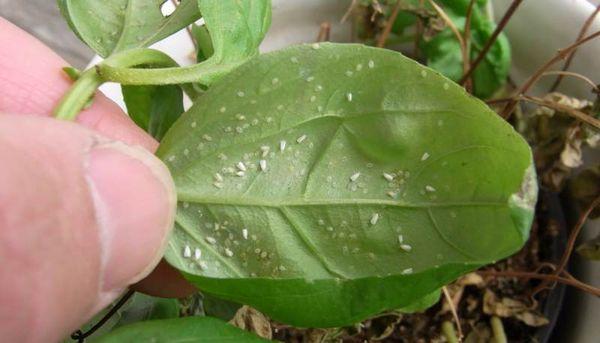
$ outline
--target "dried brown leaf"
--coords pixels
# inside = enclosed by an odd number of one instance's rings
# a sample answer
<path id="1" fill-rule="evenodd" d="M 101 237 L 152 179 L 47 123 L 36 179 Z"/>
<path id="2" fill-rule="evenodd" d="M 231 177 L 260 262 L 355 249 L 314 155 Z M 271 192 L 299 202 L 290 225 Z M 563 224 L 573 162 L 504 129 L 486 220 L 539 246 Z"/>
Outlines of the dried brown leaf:
<path id="1" fill-rule="evenodd" d="M 548 324 L 548 319 L 538 312 L 529 308 L 526 304 L 520 301 L 506 297 L 498 298 L 491 290 L 487 289 L 485 292 L 484 297 L 483 311 L 487 314 L 505 318 L 514 318 L 521 321 L 529 326 L 538 327 Z"/>
<path id="2" fill-rule="evenodd" d="M 272 333 L 271 326 L 270 322 L 266 316 L 254 309 L 250 307 L 245 305 L 240 308 L 236 313 L 234 317 L 230 322 L 233 325 L 241 329 L 248 331 L 253 332 L 259 336 L 266 339 L 272 339 Z"/>

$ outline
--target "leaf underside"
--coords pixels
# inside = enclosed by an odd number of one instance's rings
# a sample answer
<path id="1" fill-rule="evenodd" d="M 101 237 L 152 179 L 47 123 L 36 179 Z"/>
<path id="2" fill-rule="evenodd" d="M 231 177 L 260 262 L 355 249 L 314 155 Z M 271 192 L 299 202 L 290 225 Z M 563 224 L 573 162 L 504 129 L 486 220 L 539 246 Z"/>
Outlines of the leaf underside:
<path id="1" fill-rule="evenodd" d="M 200 18 L 197 0 L 182 0 L 174 12 L 167 16 L 163 15 L 161 11 L 161 5 L 168 0 L 57 0 L 61 11 L 72 29 L 78 36 L 84 42 L 101 56 L 106 57 L 114 53 L 133 48 L 146 47 L 176 32 Z"/>
<path id="2" fill-rule="evenodd" d="M 165 257 L 202 290 L 222 298 L 251 305 L 280 321 L 303 327 L 347 325 L 384 310 L 409 306 L 462 274 L 517 251 L 527 239 L 537 193 L 529 146 L 515 131 L 484 104 L 441 75 L 397 53 L 358 45 L 325 44 L 293 47 L 254 58 L 215 84 L 167 133 L 157 153 L 167 163 L 176 183 L 179 202 L 175 229 Z"/>

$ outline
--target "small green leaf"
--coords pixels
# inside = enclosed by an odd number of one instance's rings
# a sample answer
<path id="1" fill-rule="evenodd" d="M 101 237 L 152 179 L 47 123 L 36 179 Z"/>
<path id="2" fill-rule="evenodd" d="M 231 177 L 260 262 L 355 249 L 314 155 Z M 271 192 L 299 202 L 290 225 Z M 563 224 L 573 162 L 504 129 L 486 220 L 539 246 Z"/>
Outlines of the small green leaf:
<path id="1" fill-rule="evenodd" d="M 197 0 L 212 43 L 212 54 L 205 42 L 207 51 L 203 51 L 204 56 L 210 54 L 209 58 L 195 65 L 177 68 L 138 69 L 116 68 L 109 66 L 100 66 L 100 74 L 109 80 L 125 84 L 170 84 L 199 83 L 208 86 L 257 54 L 259 45 L 266 33 L 271 23 L 271 0 L 240 1 L 230 0 Z"/>
<path id="2" fill-rule="evenodd" d="M 527 241 L 537 193 L 530 148 L 521 136 L 483 103 L 440 74 L 392 51 L 345 44 L 316 44 L 289 48 L 254 58 L 212 86 L 195 105 L 176 122 L 164 138 L 157 153 L 169 166 L 177 188 L 180 204 L 166 259 L 207 294 L 249 305 L 279 321 L 302 327 L 331 327 L 354 323 L 382 311 L 400 308 L 426 296 L 466 272 L 514 253 Z"/>
<path id="3" fill-rule="evenodd" d="M 58 4 L 63 15 L 72 29 L 80 39 L 101 56 L 106 57 L 116 52 L 136 48 L 149 46 L 153 43 L 163 39 L 176 32 L 200 18 L 200 14 L 198 10 L 196 0 L 182 0 L 174 12 L 168 16 L 164 16 L 161 11 L 162 4 L 169 0 L 58 0 Z"/>
<path id="4" fill-rule="evenodd" d="M 136 124 L 147 132 L 156 139 L 160 141 L 166 132 L 184 111 L 183 104 L 183 95 L 180 87 L 173 85 L 167 85 L 163 86 L 122 86 L 122 91 L 128 114 Z"/>
<path id="5" fill-rule="evenodd" d="M 185 317 L 176 319 L 156 320 L 146 321 L 124 326 L 115 330 L 108 334 L 101 337 L 93 342 L 104 343 L 139 342 L 167 343 L 172 342 L 264 342 L 268 341 L 250 333 L 237 328 L 217 319 L 209 317 Z"/>

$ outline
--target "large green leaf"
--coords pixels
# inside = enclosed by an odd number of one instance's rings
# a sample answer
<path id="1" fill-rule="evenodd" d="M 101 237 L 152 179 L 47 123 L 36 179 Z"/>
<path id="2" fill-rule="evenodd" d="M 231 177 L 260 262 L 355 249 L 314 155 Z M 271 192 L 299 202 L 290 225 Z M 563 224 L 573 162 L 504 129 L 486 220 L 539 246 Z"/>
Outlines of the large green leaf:
<path id="1" fill-rule="evenodd" d="M 157 153 L 168 165 L 175 181 L 180 204 L 166 258 L 203 291 L 259 309 L 276 320 L 304 327 L 344 326 L 381 311 L 406 306 L 426 296 L 462 274 L 516 252 L 527 239 L 537 192 L 530 149 L 522 137 L 483 103 L 446 78 L 395 52 L 356 45 L 318 44 L 294 47 L 254 58 L 217 83 L 170 128 Z"/>
<path id="2" fill-rule="evenodd" d="M 186 317 L 184 318 L 146 321 L 124 326 L 100 338 L 93 342 L 104 343 L 143 342 L 164 343 L 175 342 L 268 342 L 255 335 L 237 328 L 217 319 L 208 317 Z"/>
<path id="3" fill-rule="evenodd" d="M 182 0 L 175 11 L 168 16 L 164 16 L 161 11 L 161 5 L 168 0 L 57 0 L 61 11 L 72 29 L 86 44 L 100 55 L 105 57 L 117 52 L 133 48 L 146 47 L 176 32 L 200 18 L 200 14 L 197 5 L 197 0 Z"/>

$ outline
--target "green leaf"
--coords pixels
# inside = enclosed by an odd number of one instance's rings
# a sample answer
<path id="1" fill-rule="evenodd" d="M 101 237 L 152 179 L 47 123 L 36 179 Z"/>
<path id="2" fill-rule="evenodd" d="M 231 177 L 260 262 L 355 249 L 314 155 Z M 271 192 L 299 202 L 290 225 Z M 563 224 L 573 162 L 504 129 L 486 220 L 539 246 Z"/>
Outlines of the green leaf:
<path id="1" fill-rule="evenodd" d="M 217 319 L 208 317 L 185 317 L 176 319 L 156 320 L 146 321 L 124 326 L 100 338 L 94 342 L 102 343 L 143 342 L 165 343 L 172 342 L 267 342 L 268 341 L 250 333 L 237 328 Z"/>
<path id="2" fill-rule="evenodd" d="M 164 16 L 161 11 L 161 5 L 168 0 L 58 0 L 58 4 L 63 15 L 72 29 L 80 39 L 101 56 L 106 57 L 116 52 L 136 48 L 148 46 L 171 35 L 200 18 L 200 14 L 198 10 L 196 0 L 182 0 L 174 12 L 168 16 Z"/>
<path id="3" fill-rule="evenodd" d="M 487 106 L 438 73 L 392 51 L 349 44 L 316 44 L 294 47 L 256 57 L 215 84 L 167 133 L 157 152 L 171 170 L 180 200 L 174 232 L 166 253 L 167 260 L 206 293 L 251 306 L 277 320 L 301 327 L 327 327 L 351 324 L 379 312 L 406 306 L 440 288 L 460 275 L 516 252 L 527 240 L 537 194 L 530 149 L 522 137 Z"/>
<path id="4" fill-rule="evenodd" d="M 474 94 L 481 98 L 489 98 L 506 83 L 511 63 L 511 52 L 508 40 L 504 34 L 500 34 L 484 59 L 473 73 L 474 89 Z M 427 58 L 427 65 L 440 72 L 454 81 L 461 79 L 463 74 L 462 57 L 460 46 L 454 34 L 449 27 L 435 36 L 429 41 L 423 42 L 422 48 Z M 480 8 L 475 7 L 473 11 L 470 40 L 471 44 L 471 61 L 475 59 L 495 29 L 495 25 L 492 21 L 481 14 Z M 445 0 L 439 2 L 443 4 L 445 10 L 453 22 L 459 29 L 462 34 L 464 27 L 468 1 L 455 1 Z"/>
<path id="5" fill-rule="evenodd" d="M 257 54 L 259 45 L 266 33 L 271 23 L 271 0 L 240 1 L 232 0 L 198 0 L 198 4 L 212 43 L 212 52 L 207 60 L 191 66 L 175 68 L 139 69 L 116 68 L 109 66 L 100 66 L 100 74 L 107 79 L 124 84 L 177 84 L 197 82 L 208 86 Z"/>
<path id="6" fill-rule="evenodd" d="M 184 112 L 183 103 L 183 95 L 180 87 L 173 85 L 168 85 L 164 86 L 122 86 L 122 91 L 128 114 L 136 124 L 147 132 L 156 139 L 160 141 L 164 135 L 171 126 L 180 116 Z"/>

